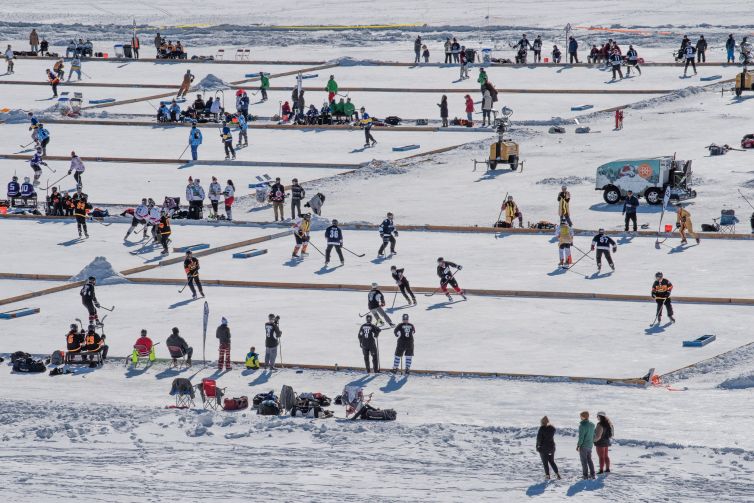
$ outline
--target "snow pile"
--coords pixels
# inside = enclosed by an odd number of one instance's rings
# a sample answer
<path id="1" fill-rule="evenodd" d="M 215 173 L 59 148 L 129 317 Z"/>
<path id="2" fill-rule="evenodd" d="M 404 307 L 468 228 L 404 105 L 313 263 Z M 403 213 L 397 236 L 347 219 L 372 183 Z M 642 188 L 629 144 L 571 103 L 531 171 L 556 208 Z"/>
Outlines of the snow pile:
<path id="1" fill-rule="evenodd" d="M 0 121 L 11 124 L 12 123 L 21 123 L 28 122 L 28 112 L 20 109 L 13 109 L 9 111 L 4 113 L 0 113 Z"/>
<path id="2" fill-rule="evenodd" d="M 566 176 L 554 178 L 556 177 L 545 178 L 540 180 L 536 182 L 536 184 L 547 185 L 555 185 L 560 186 L 565 185 L 570 186 L 574 185 L 578 185 L 586 183 L 595 183 L 595 178 L 590 177 Z"/>
<path id="3" fill-rule="evenodd" d="M 669 103 L 696 95 L 707 91 L 705 88 L 696 86 L 689 86 L 689 87 L 677 90 L 665 95 L 637 102 L 630 105 L 630 108 L 637 110 L 648 108 L 653 108 L 661 104 Z"/>
<path id="4" fill-rule="evenodd" d="M 718 385 L 719 388 L 724 389 L 743 389 L 754 388 L 754 374 L 750 374 L 746 375 L 742 375 L 737 377 L 727 379 Z"/>
<path id="5" fill-rule="evenodd" d="M 209 74 L 205 77 L 198 83 L 191 87 L 191 91 L 201 90 L 205 91 L 226 90 L 231 88 L 230 84 L 224 81 L 220 78 L 212 74 Z"/>
<path id="6" fill-rule="evenodd" d="M 341 57 L 329 62 L 333 64 L 337 64 L 342 67 L 363 66 L 379 65 L 381 62 L 377 60 L 367 59 L 357 59 L 350 57 Z"/>
<path id="7" fill-rule="evenodd" d="M 127 282 L 127 279 L 115 271 L 112 266 L 105 257 L 98 256 L 88 265 L 76 275 L 70 278 L 70 281 L 80 281 L 88 279 L 88 277 L 92 276 L 96 278 L 98 284 L 102 285 L 111 284 L 117 284 Z"/>
<path id="8" fill-rule="evenodd" d="M 312 213 L 311 216 L 311 230 L 313 231 L 320 230 L 324 230 L 331 225 L 331 219 L 316 215 Z"/>

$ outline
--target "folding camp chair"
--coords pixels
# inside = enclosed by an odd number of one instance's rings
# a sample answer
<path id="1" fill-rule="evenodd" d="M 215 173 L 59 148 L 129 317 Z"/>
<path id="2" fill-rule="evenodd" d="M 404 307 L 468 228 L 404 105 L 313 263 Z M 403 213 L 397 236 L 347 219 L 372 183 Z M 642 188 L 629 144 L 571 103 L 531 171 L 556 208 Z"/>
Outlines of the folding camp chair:
<path id="1" fill-rule="evenodd" d="M 225 51 L 223 48 L 219 48 L 221 49 L 218 49 L 216 54 L 214 58 L 216 60 L 223 60 L 224 58 Z"/>
<path id="2" fill-rule="evenodd" d="M 154 361 L 155 357 L 154 352 L 154 347 L 158 344 L 153 345 L 151 349 L 147 350 L 146 346 L 138 344 L 133 346 L 133 351 L 131 357 L 126 359 L 126 366 L 130 361 L 134 367 L 137 367 L 139 363 L 143 360 L 150 364 Z"/>
<path id="3" fill-rule="evenodd" d="M 721 233 L 735 233 L 735 226 L 739 221 L 735 215 L 735 210 L 731 209 L 721 209 L 721 215 L 719 219 L 714 219 L 714 220 L 718 227 L 718 231 Z"/>
<path id="4" fill-rule="evenodd" d="M 220 410 L 222 409 L 222 398 L 225 392 L 225 388 L 218 388 L 215 379 L 204 378 L 199 386 L 200 393 L 203 402 L 203 406 L 205 409 Z"/>
<path id="5" fill-rule="evenodd" d="M 371 401 L 372 397 L 371 393 L 365 396 L 363 387 L 355 386 L 346 386 L 341 396 L 341 404 L 346 407 L 346 418 L 351 418 L 357 414 L 364 407 Z"/>
<path id="6" fill-rule="evenodd" d="M 175 408 L 191 408 L 194 404 L 195 392 L 192 384 L 189 379 L 183 378 L 177 378 L 172 381 L 170 395 L 175 396 Z"/>
<path id="7" fill-rule="evenodd" d="M 244 49 L 243 48 L 239 48 L 236 50 L 235 59 L 235 60 L 239 60 L 243 59 L 244 51 Z"/>
<path id="8" fill-rule="evenodd" d="M 241 59 L 250 60 L 250 50 L 249 48 L 245 48 Z"/>
<path id="9" fill-rule="evenodd" d="M 188 367 L 186 359 L 186 354 L 181 347 L 177 346 L 167 345 L 169 352 L 172 359 L 172 367 L 176 367 L 179 368 L 184 366 Z"/>

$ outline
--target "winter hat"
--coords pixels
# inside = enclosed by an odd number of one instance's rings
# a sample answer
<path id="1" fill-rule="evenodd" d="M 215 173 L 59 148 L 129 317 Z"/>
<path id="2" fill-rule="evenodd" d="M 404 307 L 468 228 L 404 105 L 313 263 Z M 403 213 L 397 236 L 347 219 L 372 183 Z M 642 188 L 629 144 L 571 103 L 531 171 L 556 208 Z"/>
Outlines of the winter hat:
<path id="1" fill-rule="evenodd" d="M 378 283 L 374 282 L 371 284 L 372 288 L 378 288 Z"/>
<path id="2" fill-rule="evenodd" d="M 173 327 L 172 329 L 172 333 L 174 334 L 178 334 L 179 333 L 179 329 L 177 327 Z"/>
<path id="3" fill-rule="evenodd" d="M 606 413 L 604 411 L 600 411 L 597 413 L 597 417 L 605 417 L 606 419 Z"/>
<path id="4" fill-rule="evenodd" d="M 222 325 L 226 325 L 228 324 L 228 320 L 224 317 L 221 318 L 221 323 Z"/>

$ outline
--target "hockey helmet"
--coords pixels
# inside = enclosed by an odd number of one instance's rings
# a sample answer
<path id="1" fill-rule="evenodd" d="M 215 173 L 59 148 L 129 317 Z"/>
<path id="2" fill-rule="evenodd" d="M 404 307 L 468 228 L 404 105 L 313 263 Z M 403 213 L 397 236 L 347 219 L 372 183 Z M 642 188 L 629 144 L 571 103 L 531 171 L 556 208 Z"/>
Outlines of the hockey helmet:
<path id="1" fill-rule="evenodd" d="M 657 273 L 656 271 L 655 277 L 657 278 L 661 278 L 663 277 L 663 273 L 659 271 Z"/>
<path id="2" fill-rule="evenodd" d="M 440 263 L 444 262 L 444 258 L 442 257 L 438 257 L 437 262 Z"/>
<path id="3" fill-rule="evenodd" d="M 243 95 L 245 91 L 242 89 L 238 89 L 236 93 L 236 96 L 241 96 Z"/>
<path id="4" fill-rule="evenodd" d="M 38 153 L 42 153 L 42 148 L 40 147 L 36 147 L 36 152 Z"/>
<path id="5" fill-rule="evenodd" d="M 562 191 L 566 191 L 567 190 L 567 186 L 566 185 L 562 185 L 561 188 Z"/>
<path id="6" fill-rule="evenodd" d="M 392 212 L 388 212 L 387 214 L 387 218 L 389 219 L 393 219 L 393 215 L 394 216 Z"/>
<path id="7" fill-rule="evenodd" d="M 12 178 L 13 181 L 17 181 L 18 179 L 18 177 L 14 175 Z"/>
<path id="8" fill-rule="evenodd" d="M 561 225 L 566 225 L 567 223 L 567 221 L 565 217 L 561 217 L 560 222 Z"/>
<path id="9" fill-rule="evenodd" d="M 374 289 L 378 288 L 378 283 L 374 282 L 372 282 L 371 287 Z"/>
<path id="10" fill-rule="evenodd" d="M 78 325 L 76 323 L 72 323 L 71 325 L 70 323 L 70 329 L 72 330 L 76 330 L 78 329 Z"/>
<path id="11" fill-rule="evenodd" d="M 408 321 L 409 319 L 409 315 L 407 314 L 403 314 L 402 316 L 402 320 L 404 321 Z"/>
<path id="12" fill-rule="evenodd" d="M 336 226 L 338 225 L 338 221 L 337 219 L 333 219 L 332 221 L 332 225 L 336 225 Z"/>
<path id="13" fill-rule="evenodd" d="M 146 205 L 147 203 L 147 198 L 142 198 L 141 203 L 142 201 L 142 204 Z"/>
<path id="14" fill-rule="evenodd" d="M 311 214 L 309 213 L 303 213 L 302 216 L 303 218 L 308 220 L 309 219 L 311 218 Z"/>
<path id="15" fill-rule="evenodd" d="M 397 267 L 394 265 L 391 266 L 391 271 L 393 270 L 397 270 Z"/>
<path id="16" fill-rule="evenodd" d="M 367 314 L 366 317 L 366 321 L 367 323 L 371 323 L 373 319 L 372 315 L 371 314 Z"/>
<path id="17" fill-rule="evenodd" d="M 95 331 L 95 325 L 92 323 L 91 322 L 88 326 L 88 331 L 92 332 Z"/>

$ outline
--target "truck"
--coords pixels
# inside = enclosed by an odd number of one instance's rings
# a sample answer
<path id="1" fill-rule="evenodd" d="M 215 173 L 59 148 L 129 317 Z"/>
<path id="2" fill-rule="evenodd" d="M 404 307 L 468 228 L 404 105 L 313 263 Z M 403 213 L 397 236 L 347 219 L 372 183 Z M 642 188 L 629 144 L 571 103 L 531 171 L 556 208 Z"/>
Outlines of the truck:
<path id="1" fill-rule="evenodd" d="M 677 160 L 674 155 L 651 158 L 612 161 L 597 167 L 595 189 L 603 192 L 604 201 L 609 204 L 618 204 L 625 196 L 629 189 L 638 197 L 644 197 L 647 203 L 654 205 L 661 204 L 666 191 L 669 191 L 670 200 L 680 201 L 696 197 L 696 192 L 691 189 L 692 178 L 691 161 Z"/>

